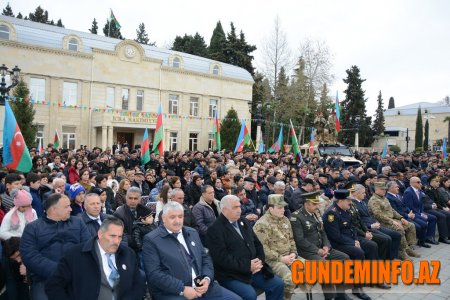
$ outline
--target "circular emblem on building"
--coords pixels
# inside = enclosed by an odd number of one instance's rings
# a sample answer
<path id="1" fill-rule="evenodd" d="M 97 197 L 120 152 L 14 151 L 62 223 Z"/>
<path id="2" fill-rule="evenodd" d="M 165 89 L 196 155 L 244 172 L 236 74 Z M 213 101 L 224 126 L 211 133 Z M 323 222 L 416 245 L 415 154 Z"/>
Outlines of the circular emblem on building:
<path id="1" fill-rule="evenodd" d="M 136 51 L 134 47 L 129 45 L 125 47 L 125 56 L 128 58 L 132 58 L 136 55 Z"/>

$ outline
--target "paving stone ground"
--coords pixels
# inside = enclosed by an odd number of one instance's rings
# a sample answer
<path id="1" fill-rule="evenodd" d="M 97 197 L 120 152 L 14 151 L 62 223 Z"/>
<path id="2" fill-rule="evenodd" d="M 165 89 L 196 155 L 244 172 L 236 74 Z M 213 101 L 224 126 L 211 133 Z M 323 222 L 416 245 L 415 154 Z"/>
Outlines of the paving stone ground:
<path id="1" fill-rule="evenodd" d="M 425 248 L 415 247 L 416 252 L 420 253 L 422 258 L 413 258 L 416 276 L 418 274 L 419 262 L 421 260 L 439 260 L 441 263 L 441 267 L 439 275 L 441 285 L 404 285 L 402 282 L 397 285 L 392 285 L 392 289 L 386 290 L 375 288 L 365 287 L 364 290 L 372 299 L 383 300 L 430 300 L 450 299 L 450 245 L 440 243 L 439 245 L 433 245 L 430 249 Z M 323 300 L 324 298 L 320 286 L 316 285 L 313 290 L 313 300 Z M 296 288 L 296 293 L 291 300 L 306 300 L 306 295 Z M 345 291 L 352 299 L 359 299 L 351 294 L 351 288 Z M 264 293 L 257 298 L 261 300 L 265 299 Z"/>

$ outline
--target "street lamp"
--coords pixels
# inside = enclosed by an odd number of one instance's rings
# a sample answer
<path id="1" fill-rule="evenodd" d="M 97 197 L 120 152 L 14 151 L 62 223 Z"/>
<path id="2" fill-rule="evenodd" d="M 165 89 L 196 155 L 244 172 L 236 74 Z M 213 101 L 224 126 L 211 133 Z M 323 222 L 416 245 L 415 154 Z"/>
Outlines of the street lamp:
<path id="1" fill-rule="evenodd" d="M 360 129 L 359 124 L 360 118 L 359 116 L 355 116 L 354 120 L 355 120 L 356 127 L 355 140 L 355 147 L 356 151 L 359 151 L 359 127 Z"/>
<path id="2" fill-rule="evenodd" d="M 256 143 L 256 147 L 257 146 L 259 150 L 259 146 L 261 142 L 262 143 L 261 139 L 262 137 L 261 130 L 262 120 L 262 116 L 261 112 L 262 108 L 262 105 L 260 101 L 258 101 L 257 104 L 256 109 L 257 107 L 257 112 L 256 116 L 257 124 Z"/>
<path id="3" fill-rule="evenodd" d="M 1 67 L 0 65 L 0 74 L 1 78 L 0 89 L 0 106 L 4 106 L 6 97 L 8 94 L 11 88 L 15 87 L 18 83 L 21 69 L 16 65 L 11 71 L 8 71 L 8 66 L 7 68 L 3 63 Z M 8 87 L 6 81 L 5 76 L 9 75 L 11 80 L 11 83 Z"/>

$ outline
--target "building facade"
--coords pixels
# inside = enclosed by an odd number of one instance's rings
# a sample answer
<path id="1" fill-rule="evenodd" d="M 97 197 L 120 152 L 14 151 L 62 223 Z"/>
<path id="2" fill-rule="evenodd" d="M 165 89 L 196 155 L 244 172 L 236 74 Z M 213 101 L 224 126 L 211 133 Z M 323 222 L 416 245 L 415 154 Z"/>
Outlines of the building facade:
<path id="1" fill-rule="evenodd" d="M 75 148 L 81 145 L 105 147 L 116 143 L 141 144 L 145 128 L 149 128 L 149 141 L 153 141 L 157 109 L 161 102 L 164 116 L 164 141 L 166 150 L 202 150 L 210 148 L 212 136 L 212 123 L 216 110 L 222 119 L 231 107 L 237 110 L 240 118 L 250 119 L 249 104 L 252 99 L 253 78 L 245 69 L 200 57 L 137 43 L 132 40 L 120 40 L 0 15 L 0 63 L 10 67 L 19 65 L 24 80 L 30 89 L 30 98 L 36 109 L 35 121 L 38 125 L 38 137 L 45 145 L 53 140 L 54 134 L 57 129 L 65 148 Z"/>

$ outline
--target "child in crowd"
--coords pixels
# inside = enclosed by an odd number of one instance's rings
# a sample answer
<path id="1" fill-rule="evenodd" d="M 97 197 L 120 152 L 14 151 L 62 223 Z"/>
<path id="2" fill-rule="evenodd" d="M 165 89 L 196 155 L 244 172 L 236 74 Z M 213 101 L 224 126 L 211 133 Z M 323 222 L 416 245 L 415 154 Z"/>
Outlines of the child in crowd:
<path id="1" fill-rule="evenodd" d="M 136 248 L 134 249 L 138 255 L 140 260 L 140 265 L 143 270 L 142 255 L 142 251 L 143 239 L 145 235 L 155 229 L 157 228 L 154 224 L 154 211 L 147 207 L 139 203 L 136 208 L 137 218 L 133 225 L 133 238 L 135 242 Z"/>

